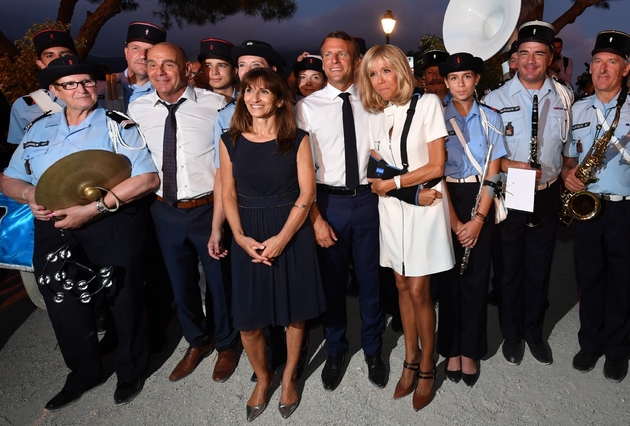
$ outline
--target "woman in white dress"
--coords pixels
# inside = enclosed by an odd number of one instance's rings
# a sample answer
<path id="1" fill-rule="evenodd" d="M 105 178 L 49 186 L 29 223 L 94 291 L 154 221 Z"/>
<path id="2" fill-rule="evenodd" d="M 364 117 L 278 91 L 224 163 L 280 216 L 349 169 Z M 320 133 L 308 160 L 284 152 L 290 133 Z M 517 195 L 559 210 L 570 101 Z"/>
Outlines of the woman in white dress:
<path id="1" fill-rule="evenodd" d="M 440 99 L 434 95 L 426 95 L 418 100 L 408 133 L 406 145 L 409 172 L 389 179 L 370 179 L 373 192 L 379 194 L 380 234 L 380 265 L 394 269 L 399 298 L 405 344 L 405 358 L 402 374 L 394 393 L 395 399 L 414 393 L 413 405 L 416 412 L 432 401 L 435 378 L 435 364 L 432 357 L 435 345 L 435 312 L 430 295 L 430 278 L 432 274 L 451 269 L 455 265 L 449 223 L 449 209 L 447 197 L 442 198 L 446 132 Z M 370 125 L 372 156 L 402 170 L 401 138 L 413 92 L 413 77 L 404 53 L 395 46 L 385 45 L 372 47 L 366 54 L 361 64 L 359 82 L 359 90 L 364 107 L 371 112 Z M 410 200 L 402 194 L 415 187 Z M 433 185 L 424 183 L 434 180 Z M 419 337 L 422 351 L 418 346 Z"/>

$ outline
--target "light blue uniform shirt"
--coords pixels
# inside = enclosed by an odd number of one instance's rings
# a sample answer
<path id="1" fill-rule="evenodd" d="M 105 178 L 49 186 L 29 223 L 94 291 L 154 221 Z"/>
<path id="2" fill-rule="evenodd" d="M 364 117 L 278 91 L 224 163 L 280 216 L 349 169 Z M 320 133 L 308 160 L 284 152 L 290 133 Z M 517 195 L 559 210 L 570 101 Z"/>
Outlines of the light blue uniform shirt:
<path id="1" fill-rule="evenodd" d="M 457 124 L 468 145 L 469 150 L 482 169 L 485 167 L 485 160 L 488 145 L 480 116 L 478 103 L 475 101 L 469 113 L 465 118 L 461 116 L 452 102 L 447 105 L 444 114 L 446 126 L 449 135 L 446 141 L 446 146 L 448 157 L 445 164 L 444 175 L 456 178 L 463 178 L 473 175 L 480 175 L 470 161 L 450 122 L 450 118 L 455 118 Z M 503 135 L 497 133 L 489 126 L 488 135 L 490 142 L 494 145 L 491 160 L 501 158 L 507 154 L 506 145 Z M 485 107 L 484 111 L 489 123 L 500 131 L 503 131 L 503 124 L 499 114 Z"/>
<path id="2" fill-rule="evenodd" d="M 235 90 L 232 100 L 223 108 L 219 110 L 217 118 L 214 129 L 214 141 L 215 147 L 217 154 L 215 159 L 215 163 L 216 169 L 220 167 L 220 162 L 219 158 L 221 135 L 229 130 L 230 124 L 235 111 L 235 103 L 237 95 Z"/>
<path id="3" fill-rule="evenodd" d="M 128 69 L 122 72 L 117 74 L 117 81 L 123 86 L 125 105 L 125 109 L 127 110 L 129 104 L 139 97 L 153 92 L 154 88 L 149 80 L 143 85 L 134 84 L 129 81 L 128 74 Z"/>
<path id="4" fill-rule="evenodd" d="M 563 86 L 557 87 L 550 78 L 546 79 L 541 89 L 537 92 L 530 92 L 521 84 L 518 75 L 504 85 L 488 94 L 484 99 L 484 103 L 500 111 L 505 131 L 508 151 L 507 158 L 514 161 L 528 162 L 532 129 L 531 123 L 533 95 L 537 93 L 539 101 L 538 144 L 538 161 L 542 166 L 542 175 L 540 183 L 546 183 L 558 177 L 561 171 L 563 163 L 562 155 L 563 143 L 561 137 L 567 134 L 570 124 L 567 120 L 566 109 L 557 90 L 564 90 L 569 96 L 572 102 L 573 96 L 571 91 Z M 511 136 L 509 129 L 513 129 Z"/>
<path id="5" fill-rule="evenodd" d="M 606 133 L 602 127 L 598 132 L 597 126 L 600 122 L 595 108 L 599 109 L 610 127 L 614 119 L 618 95 L 610 103 L 605 104 L 595 95 L 583 99 L 575 103 L 572 108 L 573 118 L 572 134 L 571 142 L 565 146 L 564 155 L 568 157 L 578 158 L 578 164 L 582 162 L 588 151 L 596 138 L 600 138 Z M 589 184 L 586 188 L 593 193 L 610 194 L 625 196 L 630 195 L 630 165 L 616 146 L 610 140 L 601 167 L 596 174 L 597 182 Z M 626 156 L 630 157 L 630 96 L 623 105 L 617 128 L 614 134 L 626 152 Z M 581 153 L 577 150 L 581 144 Z"/>
<path id="6" fill-rule="evenodd" d="M 65 107 L 63 112 L 46 117 L 35 123 L 28 131 L 14 153 L 9 165 L 5 170 L 5 175 L 9 177 L 19 179 L 36 185 L 43 173 L 53 164 L 60 159 L 70 154 L 84 150 L 99 149 L 114 152 L 114 148 L 108 132 L 107 119 L 104 108 L 97 108 L 77 126 L 69 127 L 65 118 Z M 134 150 L 119 146 L 119 153 L 125 156 L 131 163 L 133 176 L 151 172 L 158 172 L 146 147 Z M 142 140 L 136 128 L 124 130 L 119 127 L 122 139 L 131 147 L 138 148 L 142 146 Z M 27 159 L 31 173 L 29 174 L 25 165 Z"/>
<path id="7" fill-rule="evenodd" d="M 44 114 L 44 111 L 34 101 L 29 94 L 16 100 L 13 104 L 11 110 L 10 122 L 7 140 L 9 143 L 18 144 L 21 142 L 25 134 L 24 128 L 30 123 Z M 45 92 L 49 95 L 52 100 L 63 107 L 65 106 L 64 102 L 57 98 L 53 93 L 46 90 Z"/>

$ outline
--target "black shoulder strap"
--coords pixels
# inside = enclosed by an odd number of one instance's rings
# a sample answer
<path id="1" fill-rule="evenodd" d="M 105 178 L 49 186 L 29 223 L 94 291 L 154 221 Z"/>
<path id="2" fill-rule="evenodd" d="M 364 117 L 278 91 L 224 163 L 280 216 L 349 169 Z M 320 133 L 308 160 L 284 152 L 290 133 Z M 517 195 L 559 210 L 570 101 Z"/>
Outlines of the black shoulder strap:
<path id="1" fill-rule="evenodd" d="M 408 168 L 407 141 L 407 139 L 413 117 L 415 113 L 415 110 L 419 97 L 413 95 L 408 109 L 406 118 L 401 137 L 401 158 L 403 167 L 406 169 Z"/>
<path id="2" fill-rule="evenodd" d="M 566 70 L 566 69 L 568 65 L 568 59 L 567 57 L 563 57 L 563 61 L 565 72 Z"/>

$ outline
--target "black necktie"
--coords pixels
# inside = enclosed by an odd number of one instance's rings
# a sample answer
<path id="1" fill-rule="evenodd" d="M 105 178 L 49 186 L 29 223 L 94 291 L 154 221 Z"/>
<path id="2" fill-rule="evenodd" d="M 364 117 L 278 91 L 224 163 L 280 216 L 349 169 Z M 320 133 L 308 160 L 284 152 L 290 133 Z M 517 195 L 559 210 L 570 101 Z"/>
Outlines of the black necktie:
<path id="1" fill-rule="evenodd" d="M 173 205 L 177 200 L 177 160 L 176 156 L 177 148 L 177 122 L 175 113 L 179 107 L 186 99 L 182 98 L 175 104 L 170 104 L 162 103 L 168 110 L 168 115 L 165 121 L 164 129 L 163 150 L 163 161 L 162 165 L 163 179 L 162 185 L 163 191 L 163 199 L 166 204 Z"/>
<path id="2" fill-rule="evenodd" d="M 345 92 L 338 95 L 343 100 L 342 111 L 345 151 L 346 173 L 346 187 L 355 190 L 359 185 L 359 177 L 357 153 L 356 138 L 355 128 L 352 107 L 349 99 L 350 93 Z"/>

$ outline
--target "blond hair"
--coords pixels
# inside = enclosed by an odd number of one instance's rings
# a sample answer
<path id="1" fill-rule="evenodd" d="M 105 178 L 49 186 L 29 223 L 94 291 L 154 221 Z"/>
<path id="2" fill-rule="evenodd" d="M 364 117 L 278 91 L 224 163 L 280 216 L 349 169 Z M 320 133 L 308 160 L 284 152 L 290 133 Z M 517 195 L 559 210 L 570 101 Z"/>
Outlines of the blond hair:
<path id="1" fill-rule="evenodd" d="M 414 81 L 412 72 L 404 52 L 397 47 L 392 45 L 379 45 L 369 49 L 362 60 L 360 65 L 357 85 L 362 103 L 367 110 L 372 113 L 381 112 L 387 107 L 389 102 L 396 105 L 404 105 L 411 98 L 414 88 Z M 398 82 L 398 87 L 396 92 L 389 101 L 384 100 L 381 96 L 372 86 L 370 79 L 370 74 L 378 61 L 383 61 L 387 66 L 391 67 L 396 74 Z"/>

